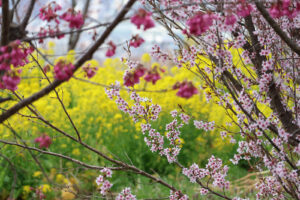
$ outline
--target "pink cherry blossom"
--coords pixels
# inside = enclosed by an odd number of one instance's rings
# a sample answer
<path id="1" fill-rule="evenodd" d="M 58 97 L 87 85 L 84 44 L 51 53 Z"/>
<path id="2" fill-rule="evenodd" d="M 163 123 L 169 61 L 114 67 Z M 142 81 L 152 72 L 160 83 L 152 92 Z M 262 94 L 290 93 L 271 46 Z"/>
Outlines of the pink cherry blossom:
<path id="1" fill-rule="evenodd" d="M 35 143 L 39 143 L 39 147 L 42 148 L 49 148 L 49 147 L 52 143 L 52 141 L 50 137 L 48 135 L 44 134 L 43 135 L 39 137 L 34 140 Z"/>
<path id="2" fill-rule="evenodd" d="M 121 193 L 120 192 L 116 198 L 116 200 L 136 200 L 136 196 L 131 194 L 131 189 L 127 187 L 128 188 L 123 189 Z"/>
<path id="3" fill-rule="evenodd" d="M 170 193 L 169 200 L 187 200 L 189 199 L 187 195 L 181 193 L 183 192 L 180 191 L 170 191 Z"/>
<path id="4" fill-rule="evenodd" d="M 186 22 L 189 28 L 189 33 L 197 36 L 200 35 L 208 30 L 213 23 L 213 21 L 215 18 L 214 14 L 209 13 L 205 13 L 201 12 L 191 18 L 186 21 L 188 22 Z"/>
<path id="5" fill-rule="evenodd" d="M 160 79 L 161 79 L 160 75 L 158 74 L 160 73 L 148 72 L 146 76 L 143 78 L 148 82 L 152 82 L 152 84 L 154 84 Z"/>
<path id="6" fill-rule="evenodd" d="M 114 184 L 112 184 L 106 179 L 112 177 L 112 171 L 110 169 L 106 168 L 105 168 L 101 170 L 100 171 L 101 174 L 96 178 L 96 183 L 99 187 L 100 185 L 100 193 L 105 196 L 112 186 Z"/>
<path id="7" fill-rule="evenodd" d="M 80 11 L 77 12 L 73 9 L 69 9 L 69 10 L 61 15 L 60 18 L 68 22 L 69 22 L 69 26 L 70 28 L 74 28 L 78 29 L 81 28 L 84 23 L 83 17 Z"/>
<path id="8" fill-rule="evenodd" d="M 187 99 L 193 96 L 193 95 L 198 93 L 198 92 L 197 88 L 193 86 L 192 82 L 184 81 L 181 83 L 177 82 L 173 87 L 173 89 L 179 89 L 176 95 L 184 98 L 188 98 Z"/>
<path id="9" fill-rule="evenodd" d="M 235 24 L 237 20 L 235 16 L 236 15 L 230 14 L 232 15 L 227 15 L 225 19 L 225 24 L 228 25 L 234 25 Z"/>
<path id="10" fill-rule="evenodd" d="M 85 76 L 89 78 L 91 78 L 97 73 L 95 72 L 99 69 L 96 67 L 91 67 L 90 65 L 86 65 L 88 66 L 85 66 L 82 68 L 85 73 Z"/>
<path id="11" fill-rule="evenodd" d="M 114 54 L 115 56 L 116 46 L 111 40 L 108 44 L 109 46 L 108 51 L 107 49 L 106 56 L 108 57 L 112 57 Z"/>
<path id="12" fill-rule="evenodd" d="M 47 20 L 45 21 L 49 22 L 53 20 L 58 24 L 59 24 L 58 15 L 56 12 L 56 11 L 61 10 L 61 6 L 53 1 L 54 2 L 52 2 L 46 6 L 40 9 L 40 11 L 39 16 L 41 20 Z"/>
<path id="13" fill-rule="evenodd" d="M 132 17 L 131 18 L 131 22 L 136 25 L 139 30 L 142 25 L 143 25 L 144 29 L 145 30 L 149 29 L 155 26 L 153 20 L 151 18 L 152 13 L 151 12 L 147 12 L 147 11 L 143 9 L 139 9 L 137 13 Z"/>
<path id="14" fill-rule="evenodd" d="M 237 6 L 236 14 L 239 16 L 244 17 L 246 17 L 250 15 L 250 14 L 253 10 L 253 9 L 252 5 L 251 5 L 246 2 L 244 1 L 246 0 L 240 0 L 240 2 Z"/>
<path id="15" fill-rule="evenodd" d="M 277 3 L 273 4 L 269 10 L 269 14 L 274 18 L 279 18 L 283 16 L 287 16 L 291 19 L 296 17 L 299 12 L 300 4 L 298 1 L 295 8 L 293 8 L 290 0 L 286 0 L 282 1 L 278 1 Z"/>
<path id="16" fill-rule="evenodd" d="M 158 67 L 159 66 L 154 66 L 152 69 L 148 70 L 148 71 L 144 78 L 146 82 L 147 81 L 148 82 L 152 82 L 152 84 L 155 84 L 159 79 L 160 81 L 161 77 L 159 73 L 159 69 L 161 72 L 165 72 L 164 71 L 163 69 Z"/>
<path id="17" fill-rule="evenodd" d="M 55 78 L 59 80 L 63 80 L 67 81 L 68 80 L 72 77 L 73 73 L 73 71 L 75 68 L 75 67 L 72 63 L 68 63 L 62 60 L 61 60 L 54 66 L 54 70 Z"/>
<path id="18" fill-rule="evenodd" d="M 137 35 L 135 37 L 134 35 L 130 41 L 130 44 L 129 45 L 136 48 L 140 46 L 141 44 L 145 42 L 143 38 L 142 38 Z"/>
<path id="19" fill-rule="evenodd" d="M 0 83 L 0 88 L 5 89 L 7 89 L 13 91 L 17 90 L 17 86 L 20 82 L 21 79 L 18 72 L 8 71 L 2 76 L 2 79 Z"/>
<path id="20" fill-rule="evenodd" d="M 123 79 L 124 79 L 124 85 L 128 87 L 132 87 L 136 84 L 139 83 L 139 77 L 136 73 L 130 72 L 126 73 L 125 74 L 125 75 Z"/>

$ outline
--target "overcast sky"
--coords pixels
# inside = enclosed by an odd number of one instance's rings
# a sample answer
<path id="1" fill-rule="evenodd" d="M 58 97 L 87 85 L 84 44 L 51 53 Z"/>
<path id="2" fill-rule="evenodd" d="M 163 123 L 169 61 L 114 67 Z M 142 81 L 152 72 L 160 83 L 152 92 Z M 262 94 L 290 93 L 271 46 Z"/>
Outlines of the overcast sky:
<path id="1" fill-rule="evenodd" d="M 140 47 L 136 49 L 132 48 L 132 52 L 133 56 L 140 56 L 144 52 L 149 52 L 154 44 L 158 44 L 167 48 L 170 46 L 172 40 L 167 34 L 164 28 L 158 24 L 153 28 L 149 29 L 146 31 L 138 30 L 135 25 L 131 23 L 128 19 L 127 21 L 120 23 L 107 40 L 106 42 L 112 40 L 114 43 L 119 44 L 124 43 L 125 41 L 130 39 L 132 35 L 138 34 L 145 39 L 146 42 Z M 91 17 L 101 23 L 112 21 L 117 14 L 126 2 L 128 0 L 91 0 L 92 4 L 88 12 Z M 91 39 L 94 31 L 86 31 L 82 36 L 77 47 L 76 51 L 82 51 L 86 49 L 93 42 Z M 42 21 L 37 17 L 35 17 L 30 23 L 28 29 L 29 32 L 33 32 L 35 33 L 39 31 L 40 27 L 46 27 L 47 23 Z M 63 39 L 59 40 L 55 40 L 57 44 L 57 53 L 65 53 L 67 49 L 67 36 Z M 52 1 L 50 0 L 39 0 L 34 10 L 33 16 L 37 16 L 40 9 L 42 5 L 46 5 L 47 3 Z M 57 0 L 55 1 L 63 7 L 63 11 L 68 9 L 71 5 L 71 0 Z M 97 53 L 95 57 L 101 60 L 105 59 L 105 54 L 107 45 L 104 45 Z M 75 10 L 82 10 L 86 0 L 77 0 L 78 3 Z M 120 45 L 117 50 L 117 54 L 114 56 L 122 56 L 126 53 Z M 86 26 L 84 27 L 89 27 L 97 24 L 98 23 L 88 18 Z M 136 3 L 132 10 L 133 11 L 127 15 L 129 16 L 141 6 L 139 3 Z M 60 24 L 61 30 L 69 30 L 67 24 Z M 19 6 L 26 8 L 26 1 L 20 1 L 24 3 Z M 104 28 L 100 29 L 96 32 L 100 35 Z"/>

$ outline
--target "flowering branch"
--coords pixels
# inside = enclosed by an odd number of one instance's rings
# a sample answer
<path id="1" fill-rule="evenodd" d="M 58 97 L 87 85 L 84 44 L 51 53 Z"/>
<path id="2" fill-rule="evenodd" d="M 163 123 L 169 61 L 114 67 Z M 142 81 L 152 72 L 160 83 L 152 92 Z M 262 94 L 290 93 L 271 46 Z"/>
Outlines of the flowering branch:
<path id="1" fill-rule="evenodd" d="M 255 3 L 255 4 L 257 8 L 265 19 L 274 30 L 280 37 L 283 41 L 285 41 L 288 46 L 296 53 L 300 56 L 300 46 L 298 46 L 296 42 L 292 41 L 288 36 L 278 25 L 275 20 L 271 17 L 262 4 L 262 3 L 256 0 Z"/>

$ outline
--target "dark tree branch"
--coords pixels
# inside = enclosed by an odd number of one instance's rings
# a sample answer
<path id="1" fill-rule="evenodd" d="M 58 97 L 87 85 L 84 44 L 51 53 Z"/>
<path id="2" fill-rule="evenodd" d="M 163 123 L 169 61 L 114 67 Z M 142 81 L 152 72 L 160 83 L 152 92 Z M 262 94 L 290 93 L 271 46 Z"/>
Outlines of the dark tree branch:
<path id="1" fill-rule="evenodd" d="M 22 21 L 20 26 L 22 30 L 25 30 L 31 16 L 36 0 L 31 0 L 31 1 L 25 16 L 23 20 L 24 21 Z"/>
<path id="2" fill-rule="evenodd" d="M 297 44 L 297 43 L 292 41 L 288 36 L 279 26 L 273 18 L 272 18 L 264 7 L 262 3 L 256 0 L 255 3 L 257 8 L 260 12 L 264 18 L 273 29 L 286 44 L 296 53 L 300 56 L 300 48 Z"/>
<path id="3" fill-rule="evenodd" d="M 283 105 L 282 100 L 280 95 L 280 91 L 276 86 L 273 79 L 269 84 L 269 89 L 267 93 L 268 95 L 271 99 L 271 108 L 277 115 L 283 126 L 284 130 L 291 134 L 292 135 L 289 139 L 289 143 L 294 146 L 299 145 L 299 141 L 295 137 L 300 134 L 300 129 L 294 122 L 293 124 L 294 119 L 292 113 Z M 254 64 L 258 75 L 261 76 L 262 74 L 262 64 L 263 62 L 266 58 L 260 55 L 260 52 L 262 48 L 259 43 L 258 40 L 257 36 L 253 34 L 255 30 L 255 29 L 251 16 L 249 16 L 245 18 L 245 25 L 250 35 L 251 42 L 253 48 L 248 49 L 251 52 L 255 51 L 255 59 L 251 59 L 253 63 Z M 251 45 L 247 43 L 247 45 L 251 46 Z"/>
<path id="4" fill-rule="evenodd" d="M 0 103 L 2 103 L 13 99 L 10 97 L 6 97 L 4 98 L 0 98 Z"/>
<path id="5" fill-rule="evenodd" d="M 106 39 L 114 29 L 122 20 L 123 18 L 132 6 L 136 1 L 137 0 L 129 0 L 128 2 L 120 12 L 118 15 L 111 24 L 107 28 L 103 33 L 101 36 L 89 50 L 75 63 L 75 68 L 74 72 L 80 68 L 83 63 L 92 58 L 93 55 L 97 50 L 105 41 Z M 46 95 L 52 91 L 57 87 L 63 83 L 65 81 L 59 80 L 55 80 L 49 85 L 44 88 L 38 92 L 23 100 L 18 103 L 9 109 L 4 113 L 0 116 L 0 123 L 1 123 L 17 112 L 21 109 L 32 103 L 37 100 Z"/>
<path id="6" fill-rule="evenodd" d="M 8 44 L 9 42 L 9 31 L 10 21 L 10 17 L 9 4 L 8 0 L 2 0 L 2 25 L 1 30 L 2 28 L 1 39 L 1 46 L 4 46 Z"/>

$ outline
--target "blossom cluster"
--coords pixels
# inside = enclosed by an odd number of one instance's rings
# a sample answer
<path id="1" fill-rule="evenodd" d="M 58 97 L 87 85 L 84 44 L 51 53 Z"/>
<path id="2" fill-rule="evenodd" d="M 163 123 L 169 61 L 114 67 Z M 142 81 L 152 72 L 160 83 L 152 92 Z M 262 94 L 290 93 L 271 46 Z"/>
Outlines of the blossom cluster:
<path id="1" fill-rule="evenodd" d="M 116 200 L 136 200 L 136 196 L 132 194 L 131 193 L 131 189 L 127 187 L 128 188 L 123 189 L 121 193 L 120 192 L 116 198 Z"/>
<path id="2" fill-rule="evenodd" d="M 61 14 L 57 13 L 63 8 L 61 6 L 54 1 L 53 1 L 48 4 L 48 5 L 41 8 L 39 14 L 39 18 L 44 21 L 50 22 L 54 21 L 55 23 L 54 27 L 49 25 L 48 24 L 48 29 L 41 27 L 39 32 L 38 34 L 39 38 L 40 36 L 39 43 L 43 43 L 43 38 L 48 37 L 56 37 L 59 39 L 64 37 L 64 35 L 60 30 L 59 26 L 60 22 L 60 20 L 63 20 L 69 23 L 69 27 L 72 28 L 80 29 L 84 23 L 83 15 L 79 12 L 81 11 L 76 11 L 72 8 L 69 9 L 65 12 Z"/>
<path id="3" fill-rule="evenodd" d="M 274 18 L 279 18 L 283 16 L 286 16 L 290 18 L 290 19 L 295 18 L 300 11 L 300 2 L 297 2 L 296 6 L 294 9 L 292 3 L 290 0 L 284 0 L 282 1 L 278 1 L 275 3 L 273 3 L 273 4 L 269 10 L 270 15 Z"/>
<path id="4" fill-rule="evenodd" d="M 182 172 L 185 175 L 189 178 L 192 183 L 194 183 L 203 179 L 206 177 L 210 177 L 209 181 L 210 180 L 212 180 L 212 185 L 221 189 L 229 189 L 229 181 L 226 180 L 227 173 L 229 168 L 225 165 L 224 167 L 222 164 L 222 160 L 218 158 L 216 158 L 212 155 L 210 159 L 209 158 L 208 163 L 205 168 L 199 168 L 199 166 L 195 163 L 188 168 L 184 168 Z M 208 193 L 207 188 L 202 188 L 201 190 L 201 194 L 204 195 Z"/>
<path id="5" fill-rule="evenodd" d="M 214 130 L 215 126 L 215 122 L 214 121 L 210 122 L 206 122 L 202 121 L 194 120 L 194 124 L 197 129 L 204 129 L 206 131 L 210 131 Z"/>
<path id="6" fill-rule="evenodd" d="M 152 13 L 145 10 L 141 8 L 138 11 L 135 15 L 131 17 L 131 22 L 136 25 L 139 30 L 142 25 L 143 27 L 143 29 L 146 30 L 151 28 L 155 26 L 153 20 L 151 18 Z"/>
<path id="7" fill-rule="evenodd" d="M 100 193 L 105 196 L 112 186 L 112 185 L 107 179 L 107 178 L 111 178 L 112 176 L 112 171 L 110 169 L 106 168 L 105 168 L 101 170 L 100 171 L 101 174 L 97 177 L 96 182 L 97 185 L 100 186 Z"/>
<path id="8" fill-rule="evenodd" d="M 170 191 L 170 194 L 169 199 L 172 200 L 187 200 L 189 199 L 187 195 L 183 194 L 179 191 Z"/>
<path id="9" fill-rule="evenodd" d="M 145 31 L 155 26 L 154 21 L 151 19 L 152 13 L 140 8 L 130 19 L 131 23 L 135 24 L 139 30 L 142 26 L 144 31 Z M 142 45 L 141 44 L 145 42 L 145 40 L 137 34 L 130 39 L 129 46 L 136 48 L 137 48 Z M 107 49 L 106 55 L 107 57 L 111 57 L 116 54 L 115 53 L 116 49 L 116 45 L 111 41 L 107 44 L 109 45 L 108 51 Z"/>
<path id="10" fill-rule="evenodd" d="M 173 87 L 173 89 L 178 89 L 178 93 L 177 91 L 176 95 L 187 99 L 198 93 L 198 91 L 196 87 L 195 87 L 191 81 L 184 81 L 180 83 L 178 81 Z"/>
<path id="11" fill-rule="evenodd" d="M 85 72 L 85 76 L 89 78 L 91 78 L 95 75 L 97 70 L 98 70 L 98 67 L 94 67 L 89 64 L 85 65 L 87 66 L 82 67 L 83 71 Z"/>
<path id="12" fill-rule="evenodd" d="M 38 137 L 34 140 L 35 143 L 39 143 L 39 147 L 42 148 L 49 148 L 49 147 L 52 143 L 52 141 L 50 137 L 48 135 L 44 134 L 42 136 Z"/>
<path id="13" fill-rule="evenodd" d="M 72 77 L 73 73 L 73 71 L 75 68 L 75 67 L 70 61 L 69 63 L 63 60 L 59 60 L 54 67 L 54 70 L 55 78 L 59 80 L 63 80 L 67 81 L 68 80 Z"/>
<path id="14" fill-rule="evenodd" d="M 0 73 L 1 71 L 0 80 L 0 89 L 8 89 L 12 91 L 16 90 L 17 88 L 18 83 L 19 85 L 21 79 L 20 76 L 21 69 L 19 67 L 24 65 L 28 63 L 27 56 L 34 51 L 32 47 L 27 47 L 23 46 L 19 40 L 17 40 L 12 42 L 7 45 L 0 48 Z"/>
<path id="15" fill-rule="evenodd" d="M 134 92 L 131 92 L 130 99 L 134 101 L 134 105 L 129 107 L 129 103 L 122 99 L 120 95 L 120 90 L 118 86 L 113 86 L 112 89 L 106 89 L 106 93 L 110 99 L 114 99 L 117 104 L 119 109 L 128 114 L 133 118 L 134 122 L 143 119 L 148 123 L 141 123 L 141 129 L 144 136 L 145 134 L 144 140 L 152 152 L 158 152 L 162 156 L 166 156 L 169 163 L 177 162 L 177 157 L 180 152 L 182 142 L 180 138 L 180 129 L 183 125 L 183 123 L 179 123 L 177 119 L 178 113 L 177 111 L 172 111 L 171 114 L 173 118 L 173 121 L 166 125 L 166 138 L 169 144 L 165 143 L 165 137 L 151 126 L 151 121 L 155 121 L 158 117 L 161 110 L 160 106 L 155 104 L 149 105 L 147 104 L 152 102 L 145 98 L 141 98 L 139 95 Z M 184 123 L 188 124 L 189 116 L 181 113 L 180 118 Z"/>
<path id="16" fill-rule="evenodd" d="M 152 82 L 153 86 L 159 79 L 161 79 L 160 73 L 158 72 L 165 72 L 164 69 L 161 68 L 157 66 L 156 65 L 149 69 L 145 68 L 143 65 L 139 64 L 135 67 L 135 68 L 129 71 L 129 70 L 126 71 L 123 78 L 124 80 L 124 85 L 128 87 L 132 87 L 136 84 L 139 83 L 139 79 L 144 76 L 144 80 L 147 82 Z"/>

